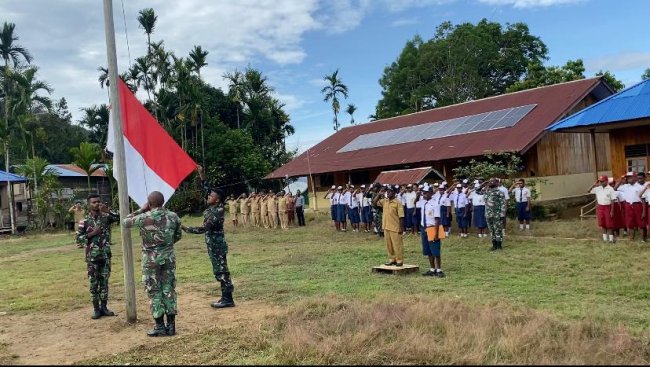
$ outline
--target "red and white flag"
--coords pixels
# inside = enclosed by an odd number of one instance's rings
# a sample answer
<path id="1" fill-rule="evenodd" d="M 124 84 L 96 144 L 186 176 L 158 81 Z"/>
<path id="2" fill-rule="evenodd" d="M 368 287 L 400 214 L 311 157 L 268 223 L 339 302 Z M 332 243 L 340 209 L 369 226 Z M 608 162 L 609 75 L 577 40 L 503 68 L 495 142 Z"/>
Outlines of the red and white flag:
<path id="1" fill-rule="evenodd" d="M 166 203 L 173 194 L 182 181 L 198 166 L 182 149 L 137 99 L 120 78 L 118 86 L 122 119 L 128 191 L 129 196 L 142 207 L 146 203 L 148 194 L 155 190 L 163 193 Z M 111 152 L 115 152 L 115 145 L 112 120 L 110 120 L 108 129 L 107 150 Z M 114 167 L 114 177 L 118 168 Z"/>

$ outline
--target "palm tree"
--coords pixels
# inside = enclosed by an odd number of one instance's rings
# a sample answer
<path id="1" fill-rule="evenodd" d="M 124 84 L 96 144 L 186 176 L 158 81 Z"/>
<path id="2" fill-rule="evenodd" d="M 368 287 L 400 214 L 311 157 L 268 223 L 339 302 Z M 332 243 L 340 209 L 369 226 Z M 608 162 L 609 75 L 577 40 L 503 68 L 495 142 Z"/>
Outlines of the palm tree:
<path id="1" fill-rule="evenodd" d="M 143 86 L 148 96 L 148 100 L 152 101 L 150 92 L 153 88 L 150 75 L 152 71 L 151 63 L 149 58 L 145 57 L 140 57 L 135 59 L 135 63 L 133 66 L 133 70 L 135 73 L 138 86 Z"/>
<path id="2" fill-rule="evenodd" d="M 146 8 L 139 11 L 139 15 L 137 19 L 141 27 L 144 31 L 147 36 L 147 40 L 148 50 L 147 55 L 151 55 L 151 35 L 154 31 L 155 25 L 157 18 L 153 9 L 151 8 Z"/>
<path id="3" fill-rule="evenodd" d="M 202 49 L 201 46 L 195 46 L 190 52 L 189 56 L 193 64 L 193 69 L 197 74 L 200 80 L 200 69 L 207 65 L 206 59 L 209 52 Z"/>
<path id="4" fill-rule="evenodd" d="M 242 98 L 244 79 L 243 75 L 240 71 L 236 70 L 231 73 L 224 73 L 223 78 L 229 80 L 229 93 L 232 97 L 230 98 L 236 103 L 237 127 L 239 130 L 240 126 L 240 119 L 239 112 L 240 106 L 242 102 Z"/>
<path id="5" fill-rule="evenodd" d="M 353 113 L 358 109 L 357 108 L 354 104 L 348 104 L 346 111 L 350 116 L 351 120 L 350 119 L 350 124 L 353 125 L 355 124 Z"/>
<path id="6" fill-rule="evenodd" d="M 332 108 L 334 115 L 333 124 L 334 122 L 334 130 L 338 132 L 339 126 L 338 118 L 337 116 L 340 110 L 339 96 L 342 96 L 347 99 L 348 97 L 348 90 L 347 86 L 343 84 L 341 79 L 338 76 L 339 71 L 338 68 L 335 72 L 330 75 L 326 75 L 323 79 L 328 83 L 321 91 L 324 95 L 324 102 L 332 101 Z"/>
<path id="7" fill-rule="evenodd" d="M 4 22 L 2 30 L 0 33 L 0 54 L 4 60 L 4 91 L 5 95 L 4 99 L 5 105 L 4 122 L 4 130 L 2 133 L 5 157 L 5 168 L 9 173 L 9 161 L 10 154 L 8 145 L 10 132 L 9 125 L 10 114 L 9 116 L 10 104 L 11 84 L 9 75 L 10 71 L 9 61 L 13 61 L 13 66 L 16 67 L 20 64 L 21 59 L 31 64 L 32 57 L 28 50 L 14 42 L 18 40 L 18 36 L 14 35 L 15 24 Z M 12 235 L 14 232 L 13 205 L 9 205 L 12 228 Z M 8 189 L 11 196 L 11 185 L 7 182 Z"/>
<path id="8" fill-rule="evenodd" d="M 90 177 L 96 170 L 100 168 L 99 163 L 100 152 L 99 146 L 96 144 L 86 142 L 82 142 L 79 147 L 70 148 L 70 151 L 74 158 L 73 163 L 83 170 L 87 174 L 88 192 L 89 194 L 91 191 Z"/>

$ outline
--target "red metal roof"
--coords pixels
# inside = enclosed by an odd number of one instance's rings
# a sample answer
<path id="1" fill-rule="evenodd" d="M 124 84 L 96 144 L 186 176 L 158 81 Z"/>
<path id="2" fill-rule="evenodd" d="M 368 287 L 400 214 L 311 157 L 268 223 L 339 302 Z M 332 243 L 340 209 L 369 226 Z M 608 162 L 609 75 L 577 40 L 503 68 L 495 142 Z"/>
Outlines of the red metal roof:
<path id="1" fill-rule="evenodd" d="M 563 117 L 578 103 L 601 83 L 601 78 L 591 78 L 516 92 L 381 120 L 344 128 L 329 137 L 283 166 L 268 175 L 266 179 L 303 176 L 313 173 L 324 173 L 437 161 L 456 158 L 480 156 L 487 152 L 516 151 L 522 153 L 536 143 L 549 125 Z M 535 108 L 514 126 L 505 128 L 407 143 L 337 153 L 337 151 L 360 135 L 455 118 L 508 108 L 521 106 L 529 104 L 538 104 Z"/>
<path id="2" fill-rule="evenodd" d="M 399 185 L 417 183 L 421 182 L 431 171 L 431 167 L 422 167 L 424 168 L 419 168 L 402 170 L 384 171 L 379 174 L 375 181 L 382 184 L 388 184 Z"/>

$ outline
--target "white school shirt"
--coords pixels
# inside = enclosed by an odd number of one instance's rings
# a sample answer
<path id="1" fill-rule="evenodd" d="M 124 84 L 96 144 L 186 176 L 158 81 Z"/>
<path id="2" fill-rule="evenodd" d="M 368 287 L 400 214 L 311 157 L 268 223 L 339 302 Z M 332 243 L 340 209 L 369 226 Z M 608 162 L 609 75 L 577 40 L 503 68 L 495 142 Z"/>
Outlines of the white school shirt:
<path id="1" fill-rule="evenodd" d="M 351 205 L 351 194 L 349 191 L 345 191 L 341 196 L 339 203 L 342 204 L 349 206 Z"/>
<path id="2" fill-rule="evenodd" d="M 650 186 L 644 193 L 642 197 L 647 203 L 650 203 Z"/>
<path id="3" fill-rule="evenodd" d="M 414 191 L 410 191 L 412 192 L 407 192 L 404 194 L 405 198 L 406 205 L 407 209 L 410 209 L 415 208 L 415 199 L 417 195 L 418 194 Z"/>
<path id="4" fill-rule="evenodd" d="M 454 208 L 462 208 L 466 207 L 469 203 L 467 197 L 462 191 L 459 193 L 456 191 L 449 195 L 449 197 L 450 201 L 454 203 Z"/>
<path id="5" fill-rule="evenodd" d="M 368 203 L 367 198 L 364 197 L 364 193 L 362 192 L 361 192 L 356 195 L 356 197 L 358 202 L 361 203 L 361 206 L 364 207 L 368 206 Z"/>
<path id="6" fill-rule="evenodd" d="M 513 189 L 513 195 L 514 193 L 515 200 L 517 203 L 522 202 L 528 202 L 530 199 L 530 191 L 527 187 L 522 188 L 518 187 Z"/>
<path id="7" fill-rule="evenodd" d="M 609 205 L 617 199 L 617 194 L 615 190 L 609 185 L 603 187 L 599 185 L 599 186 L 592 188 L 591 193 L 596 195 L 597 205 Z"/>
<path id="8" fill-rule="evenodd" d="M 425 228 L 425 216 L 426 218 L 426 227 L 435 226 L 435 218 L 440 218 L 440 207 L 437 202 L 433 198 L 427 201 L 424 201 L 423 205 L 423 209 L 421 212 L 421 226 Z"/>
<path id="9" fill-rule="evenodd" d="M 424 195 L 421 195 L 416 203 L 416 208 L 422 209 L 424 204 L 426 201 L 423 196 Z"/>
<path id="10" fill-rule="evenodd" d="M 355 209 L 359 206 L 359 202 L 357 196 L 350 193 L 350 200 L 348 205 L 351 209 Z"/>
<path id="11" fill-rule="evenodd" d="M 506 201 L 510 199 L 510 198 L 508 190 L 505 186 L 502 185 L 498 187 L 498 190 L 502 192 L 504 194 L 505 198 Z"/>
<path id="12" fill-rule="evenodd" d="M 449 207 L 451 206 L 451 202 L 448 194 L 447 193 L 443 193 L 437 197 L 437 202 L 442 206 Z"/>
<path id="13" fill-rule="evenodd" d="M 339 205 L 341 201 L 342 196 L 341 193 L 337 192 L 333 194 L 332 203 L 334 205 Z"/>
<path id="14" fill-rule="evenodd" d="M 640 195 L 641 191 L 643 190 L 643 186 L 636 183 L 634 185 L 626 184 L 619 186 L 618 191 L 622 193 L 623 198 L 625 202 L 632 204 L 633 203 L 641 202 Z"/>
<path id="15" fill-rule="evenodd" d="M 472 202 L 472 205 L 475 206 L 485 206 L 484 194 L 480 194 L 475 191 L 471 193 L 469 198 Z"/>
<path id="16" fill-rule="evenodd" d="M 330 192 L 330 193 L 327 194 L 326 197 L 330 202 L 330 205 L 334 205 L 334 200 L 333 198 L 335 193 Z"/>

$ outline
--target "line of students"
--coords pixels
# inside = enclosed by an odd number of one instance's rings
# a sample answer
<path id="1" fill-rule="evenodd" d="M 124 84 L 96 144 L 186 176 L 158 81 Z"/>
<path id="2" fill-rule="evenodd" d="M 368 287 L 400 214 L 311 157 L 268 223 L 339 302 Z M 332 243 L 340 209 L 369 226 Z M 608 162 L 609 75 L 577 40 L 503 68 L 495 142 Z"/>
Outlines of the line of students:
<path id="1" fill-rule="evenodd" d="M 477 230 L 479 238 L 487 237 L 487 223 L 485 219 L 485 204 L 484 193 L 486 189 L 487 181 L 475 180 L 471 187 L 466 179 L 461 181 L 457 180 L 451 186 L 445 181 L 433 184 L 434 192 L 431 197 L 440 207 L 441 221 L 447 237 L 451 234 L 453 219 L 455 215 L 460 238 L 465 238 L 469 237 L 469 227 L 473 225 Z M 360 231 L 362 225 L 365 232 L 373 232 L 383 237 L 383 229 L 381 224 L 383 211 L 381 207 L 373 204 L 373 200 L 382 188 L 388 187 L 388 185 L 372 184 L 367 188 L 364 184 L 357 188 L 353 185 L 341 186 L 332 186 L 325 196 L 330 202 L 330 214 L 336 231 L 347 231 L 348 219 L 355 233 Z M 422 188 L 429 185 L 408 184 L 400 187 L 395 193 L 395 198 L 402 203 L 405 221 L 405 229 L 404 234 L 410 233 L 415 234 L 420 232 L 421 211 L 425 201 Z M 531 192 L 525 185 L 525 180 L 519 179 L 508 190 L 499 179 L 499 189 L 504 195 L 507 209 L 508 199 L 512 195 L 516 203 L 517 214 L 520 230 L 530 230 L 531 213 L 530 209 L 531 197 Z M 505 210 L 502 216 L 503 226 L 505 228 L 506 215 Z"/>
<path id="2" fill-rule="evenodd" d="M 305 226 L 304 207 L 305 203 L 305 199 L 300 190 L 296 191 L 296 195 L 282 191 L 275 193 L 271 190 L 267 194 L 254 192 L 249 196 L 244 193 L 236 198 L 232 195 L 228 198 L 227 203 L 230 219 L 236 228 L 240 223 L 245 226 L 251 226 L 260 228 L 275 229 L 279 227 L 283 229 L 287 229 L 295 224 L 296 217 L 298 226 Z"/>
<path id="3" fill-rule="evenodd" d="M 602 229 L 603 242 L 615 243 L 622 229 L 624 235 L 628 234 L 631 241 L 635 239 L 636 232 L 640 229 L 642 242 L 647 242 L 647 236 L 650 225 L 650 182 L 646 182 L 646 174 L 642 172 L 629 172 L 617 181 L 603 174 L 591 187 L 588 192 L 595 195 L 597 204 L 596 209 L 598 226 Z"/>

